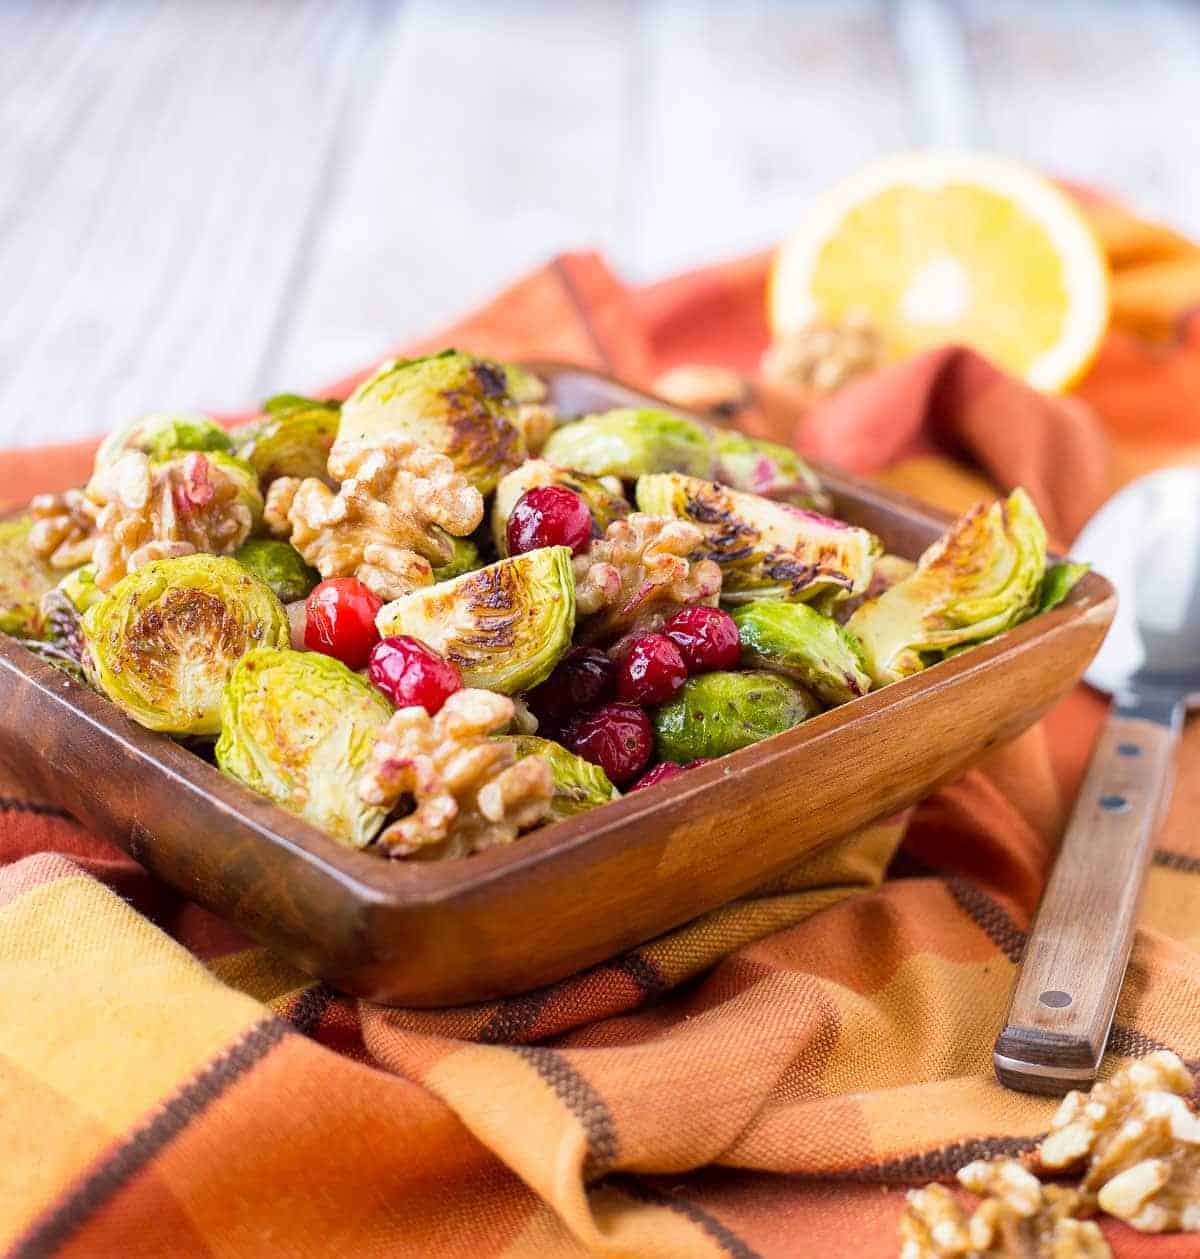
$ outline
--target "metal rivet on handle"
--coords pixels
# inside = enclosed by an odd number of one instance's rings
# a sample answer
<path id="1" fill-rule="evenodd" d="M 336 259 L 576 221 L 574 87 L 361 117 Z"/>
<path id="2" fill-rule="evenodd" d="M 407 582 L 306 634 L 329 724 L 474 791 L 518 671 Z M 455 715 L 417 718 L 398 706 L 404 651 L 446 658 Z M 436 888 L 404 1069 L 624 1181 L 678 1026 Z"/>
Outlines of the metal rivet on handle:
<path id="1" fill-rule="evenodd" d="M 1120 756 L 1128 758 L 1136 757 L 1141 755 L 1142 750 L 1141 746 L 1135 743 L 1124 742 L 1117 745 L 1117 751 Z"/>
<path id="2" fill-rule="evenodd" d="M 1041 993 L 1038 999 L 1041 1004 L 1053 1008 L 1063 1008 L 1072 1004 L 1072 998 L 1068 993 L 1058 990 L 1048 990 Z"/>
<path id="3" fill-rule="evenodd" d="M 1125 796 L 1115 794 L 1101 796 L 1099 800 L 1099 805 L 1102 810 L 1115 813 L 1127 811 L 1130 807 L 1129 802 Z"/>

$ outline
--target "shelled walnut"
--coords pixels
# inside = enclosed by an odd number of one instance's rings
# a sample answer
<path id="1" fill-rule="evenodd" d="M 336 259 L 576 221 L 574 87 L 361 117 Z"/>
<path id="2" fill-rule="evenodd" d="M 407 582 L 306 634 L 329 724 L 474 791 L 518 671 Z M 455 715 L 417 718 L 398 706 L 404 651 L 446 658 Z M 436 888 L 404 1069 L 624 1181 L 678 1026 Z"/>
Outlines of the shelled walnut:
<path id="1" fill-rule="evenodd" d="M 573 561 L 576 583 L 577 614 L 586 619 L 580 633 L 584 642 L 616 637 L 656 615 L 688 604 L 714 602 L 721 588 L 721 569 L 714 560 L 688 558 L 704 542 L 702 532 L 690 522 L 636 512 L 626 519 L 615 521 Z"/>
<path id="2" fill-rule="evenodd" d="M 674 405 L 694 412 L 705 413 L 728 420 L 753 403 L 753 393 L 748 381 L 738 373 L 730 369 L 708 364 L 683 364 L 669 370 L 658 377 L 651 386 L 653 392 Z"/>
<path id="3" fill-rule="evenodd" d="M 70 570 L 90 562 L 93 555 L 99 508 L 80 489 L 71 489 L 62 493 L 37 495 L 30 502 L 29 511 L 33 521 L 28 537 L 30 549 L 56 569 Z"/>
<path id="4" fill-rule="evenodd" d="M 289 538 L 306 561 L 325 577 L 356 576 L 384 601 L 433 583 L 433 567 L 448 563 L 454 554 L 450 535 L 461 537 L 473 532 L 483 517 L 483 498 L 446 456 L 421 447 L 407 438 L 392 435 L 376 445 L 356 442 L 335 445 L 328 464 L 330 474 L 342 483 L 336 492 L 318 478 L 279 478 L 270 485 L 264 519 L 274 535 Z"/>
<path id="5" fill-rule="evenodd" d="M 519 833 L 549 816 L 554 781 L 548 764 L 540 757 L 520 758 L 513 740 L 491 737 L 507 728 L 515 713 L 511 699 L 482 689 L 464 689 L 450 696 L 435 717 L 418 707 L 403 708 L 394 713 L 378 736 L 360 784 L 360 796 L 366 803 L 392 809 L 407 796 L 413 798 L 413 811 L 388 825 L 377 840 L 393 857 L 459 857 L 513 841 Z"/>
<path id="6" fill-rule="evenodd" d="M 850 314 L 841 323 L 814 323 L 783 336 L 768 348 L 761 361 L 761 372 L 768 380 L 797 389 L 817 399 L 832 394 L 857 377 L 874 370 L 884 362 L 884 345 L 878 331 L 863 314 Z"/>

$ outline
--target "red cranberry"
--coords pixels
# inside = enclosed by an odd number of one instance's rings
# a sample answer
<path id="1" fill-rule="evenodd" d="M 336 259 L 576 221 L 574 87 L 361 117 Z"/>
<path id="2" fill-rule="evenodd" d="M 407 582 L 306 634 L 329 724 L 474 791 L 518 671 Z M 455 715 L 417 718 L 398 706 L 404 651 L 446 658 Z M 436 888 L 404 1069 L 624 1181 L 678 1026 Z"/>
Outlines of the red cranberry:
<path id="1" fill-rule="evenodd" d="M 632 639 L 620 660 L 617 678 L 617 696 L 622 701 L 652 705 L 665 702 L 675 695 L 687 679 L 688 671 L 678 647 L 668 638 L 658 633 L 647 633 Z"/>
<path id="2" fill-rule="evenodd" d="M 667 761 L 662 762 L 652 768 L 639 778 L 629 790 L 635 790 L 656 785 L 661 782 L 671 780 L 693 768 L 708 763 L 710 758 L 699 758 L 685 764 Z"/>
<path id="3" fill-rule="evenodd" d="M 370 651 L 379 638 L 374 619 L 383 602 L 362 583 L 353 578 L 332 578 L 319 583 L 307 597 L 304 642 L 309 649 L 337 658 L 355 671 L 366 665 Z"/>
<path id="4" fill-rule="evenodd" d="M 683 608 L 667 620 L 662 631 L 677 647 L 690 674 L 735 668 L 740 660 L 740 641 L 737 625 L 729 614 L 718 608 L 697 605 Z"/>
<path id="5" fill-rule="evenodd" d="M 596 648 L 578 647 L 567 653 L 547 679 L 525 696 L 526 702 L 547 733 L 552 733 L 582 711 L 607 699 L 613 691 L 618 665 L 604 652 Z"/>
<path id="6" fill-rule="evenodd" d="M 641 708 L 631 704 L 611 703 L 582 714 L 569 723 L 562 734 L 562 742 L 578 755 L 602 768 L 613 783 L 619 786 L 635 778 L 650 758 L 653 747 L 653 732 L 649 719 Z"/>
<path id="7" fill-rule="evenodd" d="M 462 688 L 463 683 L 458 669 L 426 644 L 412 637 L 401 635 L 381 639 L 371 651 L 368 666 L 370 681 L 398 707 L 422 706 L 432 717 L 439 711 L 449 696 Z"/>
<path id="8" fill-rule="evenodd" d="M 559 545 L 570 547 L 574 555 L 586 547 L 592 536 L 593 520 L 588 507 L 578 495 L 562 485 L 536 486 L 522 494 L 514 507 L 507 523 L 507 540 L 510 554 L 516 555 L 540 548 Z"/>

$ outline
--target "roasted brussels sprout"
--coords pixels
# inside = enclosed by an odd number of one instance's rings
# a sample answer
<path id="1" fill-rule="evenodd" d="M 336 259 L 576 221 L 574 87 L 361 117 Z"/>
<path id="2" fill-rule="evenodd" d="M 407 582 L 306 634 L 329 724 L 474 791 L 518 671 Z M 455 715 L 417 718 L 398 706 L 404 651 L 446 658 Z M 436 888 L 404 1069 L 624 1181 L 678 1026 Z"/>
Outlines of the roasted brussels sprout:
<path id="1" fill-rule="evenodd" d="M 554 794 L 551 804 L 552 820 L 573 816 L 620 797 L 620 793 L 609 780 L 603 769 L 574 754 L 557 742 L 531 735 L 512 736 L 520 757 L 540 755 L 550 767 L 554 783 Z"/>
<path id="2" fill-rule="evenodd" d="M 95 466 L 96 471 L 116 461 L 121 455 L 131 450 L 141 451 L 152 459 L 162 460 L 179 451 L 231 452 L 233 444 L 230 434 L 206 416 L 190 413 L 158 412 L 136 419 L 109 434 L 101 443 L 96 453 Z"/>
<path id="3" fill-rule="evenodd" d="M 1006 501 L 974 507 L 922 555 L 913 574 L 857 609 L 846 627 L 860 639 L 873 681 L 881 686 L 919 671 L 952 649 L 986 640 L 1015 624 L 1035 610 L 1045 567 L 1046 533 L 1029 495 L 1017 488 Z"/>
<path id="4" fill-rule="evenodd" d="M 727 430 L 714 432 L 712 437 L 713 459 L 712 480 L 739 490 L 749 492 L 814 510 L 827 511 L 831 503 L 816 475 L 795 451 L 776 443 Z"/>
<path id="5" fill-rule="evenodd" d="M 105 596 L 96 584 L 94 566 L 89 564 L 71 571 L 61 578 L 56 587 L 69 601 L 75 611 L 81 614 Z"/>
<path id="6" fill-rule="evenodd" d="M 384 605 L 375 620 L 381 636 L 405 634 L 427 643 L 459 668 L 465 685 L 510 695 L 531 688 L 546 678 L 570 644 L 575 622 L 575 594 L 570 548 L 552 546 L 509 558 L 446 582 L 420 589 Z"/>
<path id="7" fill-rule="evenodd" d="M 267 415 L 297 410 L 324 409 L 336 413 L 340 411 L 341 403 L 335 399 L 320 400 L 294 393 L 281 393 L 268 398 L 262 405 L 262 411 Z"/>
<path id="8" fill-rule="evenodd" d="M 296 549 L 287 542 L 262 538 L 248 540 L 234 553 L 233 558 L 268 585 L 282 603 L 288 603 L 305 598 L 320 580 L 320 574 L 306 563 Z"/>
<path id="9" fill-rule="evenodd" d="M 362 803 L 358 793 L 359 779 L 378 734 L 393 711 L 387 700 L 366 681 L 337 660 L 324 654 L 262 647 L 245 654 L 230 674 L 221 705 L 221 732 L 214 751 L 220 770 L 305 820 L 348 847 L 363 848 L 381 828 L 387 810 Z"/>
<path id="10" fill-rule="evenodd" d="M 561 485 L 579 495 L 591 511 L 596 531 L 599 535 L 615 520 L 625 517 L 630 511 L 629 504 L 617 487 L 597 477 L 552 464 L 542 459 L 528 459 L 521 466 L 504 476 L 498 484 L 494 500 L 491 521 L 493 540 L 499 555 L 508 555 L 506 530 L 508 519 L 517 502 L 526 491 L 537 486 Z"/>
<path id="11" fill-rule="evenodd" d="M 434 582 L 444 582 L 482 567 L 478 544 L 471 538 L 447 535 L 452 547 L 452 557 L 448 562 L 433 569 Z"/>
<path id="12" fill-rule="evenodd" d="M 629 408 L 593 415 L 560 427 L 548 439 L 541 454 L 548 462 L 598 476 L 611 475 L 630 481 L 647 473 L 682 472 L 697 476 L 709 476 L 713 459 L 710 433 L 699 424 L 668 411 Z"/>
<path id="13" fill-rule="evenodd" d="M 481 493 L 490 493 L 503 474 L 521 463 L 525 455 L 524 443 L 515 425 L 516 405 L 509 393 L 505 367 L 461 352 L 450 350 L 428 358 L 386 362 L 343 404 L 338 441 L 374 441 L 392 432 L 407 435 L 421 445 L 447 455 Z"/>
<path id="14" fill-rule="evenodd" d="M 779 600 L 757 600 L 735 609 L 732 614 L 740 635 L 743 662 L 786 675 L 799 682 L 826 704 L 837 705 L 866 694 L 872 682 L 864 667 L 859 648 L 851 634 L 831 618 L 822 615 L 807 605 Z"/>
<path id="15" fill-rule="evenodd" d="M 289 630 L 285 611 L 269 587 L 234 559 L 201 554 L 153 562 L 127 575 L 83 615 L 83 626 L 91 672 L 99 688 L 137 722 L 149 728 L 175 734 L 212 735 L 219 731 L 221 694 L 233 666 L 246 652 L 257 646 L 288 646 Z"/>
<path id="16" fill-rule="evenodd" d="M 251 466 L 264 485 L 281 476 L 312 477 L 328 480 L 327 465 L 329 453 L 339 429 L 339 412 L 336 406 L 307 400 L 294 395 L 284 395 L 266 403 L 267 416 L 236 435 L 236 454 Z"/>
<path id="17" fill-rule="evenodd" d="M 687 519 L 701 528 L 707 541 L 695 557 L 717 560 L 723 571 L 722 602 L 732 605 L 766 597 L 818 603 L 824 607 L 867 588 L 875 556 L 882 549 L 877 539 L 866 530 L 787 504 L 677 473 L 640 477 L 636 492 L 638 507 L 644 512 Z"/>
<path id="18" fill-rule="evenodd" d="M 1039 613 L 1048 611 L 1060 605 L 1066 598 L 1077 583 L 1091 569 L 1088 563 L 1060 562 L 1047 568 L 1039 590 L 1036 611 Z"/>
<path id="19" fill-rule="evenodd" d="M 28 544 L 28 536 L 32 522 L 26 516 L 0 523 L 0 632 L 21 637 L 39 637 L 42 626 L 40 603 L 44 594 L 55 586 L 61 575 L 33 553 Z"/>
<path id="20" fill-rule="evenodd" d="M 658 709 L 654 719 L 657 754 L 661 759 L 684 763 L 700 758 L 715 758 L 737 750 L 795 726 L 821 710 L 812 695 L 792 681 L 772 672 L 757 671 L 711 672 L 690 677 L 676 697 Z"/>
<path id="21" fill-rule="evenodd" d="M 504 369 L 507 391 L 515 403 L 522 404 L 542 403 L 547 395 L 547 387 L 542 379 L 520 366 L 508 363 L 497 364 Z"/>

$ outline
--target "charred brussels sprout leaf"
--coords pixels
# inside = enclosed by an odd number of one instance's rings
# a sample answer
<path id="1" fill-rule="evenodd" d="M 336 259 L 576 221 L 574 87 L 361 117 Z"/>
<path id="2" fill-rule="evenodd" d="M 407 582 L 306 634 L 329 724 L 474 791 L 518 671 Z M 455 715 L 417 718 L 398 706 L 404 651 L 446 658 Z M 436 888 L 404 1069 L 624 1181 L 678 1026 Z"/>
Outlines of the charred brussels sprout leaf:
<path id="1" fill-rule="evenodd" d="M 1018 488 L 1004 501 L 971 509 L 920 557 L 915 572 L 857 610 L 846 625 L 860 640 L 873 681 L 881 686 L 914 673 L 954 649 L 978 643 L 1013 626 L 1036 609 L 1045 566 L 1046 536 L 1044 527 L 1028 495 Z"/>
<path id="2" fill-rule="evenodd" d="M 278 406 L 240 435 L 236 449 L 239 457 L 247 462 L 264 485 L 281 476 L 326 478 L 329 452 L 338 433 L 339 415 L 337 408 L 301 399 L 296 405 Z"/>
<path id="3" fill-rule="evenodd" d="M 305 598 L 320 580 L 320 574 L 306 563 L 296 549 L 287 542 L 268 539 L 251 539 L 242 545 L 234 554 L 233 558 L 270 587 L 281 602 L 288 603 Z"/>
<path id="4" fill-rule="evenodd" d="M 391 706 L 371 685 L 334 658 L 319 653 L 259 648 L 245 655 L 233 670 L 224 693 L 221 711 L 221 733 L 216 746 L 216 762 L 223 772 L 304 819 L 349 848 L 363 848 L 382 826 L 387 811 L 364 804 L 358 797 L 358 781 L 378 733 L 390 716 Z"/>
<path id="5" fill-rule="evenodd" d="M 793 727 L 821 710 L 811 694 L 790 680 L 765 670 L 736 672 L 712 672 L 691 677 L 674 699 L 659 708 L 654 719 L 657 753 L 661 759 L 685 763 L 698 758 L 720 757 Z"/>
<path id="6" fill-rule="evenodd" d="M 816 510 L 827 510 L 830 502 L 816 475 L 796 452 L 776 443 L 730 431 L 715 432 L 712 439 L 714 459 L 712 479 L 729 487 Z"/>
<path id="7" fill-rule="evenodd" d="M 1036 609 L 1038 613 L 1049 611 L 1058 606 L 1065 600 L 1074 587 L 1090 569 L 1090 565 L 1086 563 L 1060 562 L 1049 567 L 1046 571 L 1040 586 Z"/>
<path id="8" fill-rule="evenodd" d="M 599 805 L 619 798 L 620 794 L 602 769 L 574 754 L 556 742 L 531 735 L 512 736 L 512 742 L 516 744 L 519 757 L 540 755 L 550 767 L 554 783 L 554 794 L 551 804 L 552 818 L 556 820 L 585 812 Z"/>
<path id="9" fill-rule="evenodd" d="M 98 470 L 114 462 L 122 455 L 131 450 L 141 451 L 152 459 L 160 460 L 180 451 L 230 452 L 233 444 L 230 435 L 208 417 L 200 414 L 162 412 L 135 419 L 107 436 L 98 449 L 94 466 Z"/>
<path id="10" fill-rule="evenodd" d="M 268 586 L 231 558 L 198 554 L 150 563 L 123 578 L 83 616 L 83 629 L 93 676 L 100 689 L 136 721 L 148 728 L 174 734 L 211 735 L 219 731 L 221 696 L 232 667 L 247 652 L 258 646 L 286 646 L 290 638 L 285 610 Z"/>
<path id="11" fill-rule="evenodd" d="M 405 634 L 427 643 L 459 668 L 465 684 L 510 695 L 533 687 L 546 678 L 571 642 L 575 617 L 575 595 L 570 548 L 552 546 L 507 559 L 449 581 L 415 591 L 382 607 L 375 621 L 382 636 Z"/>
<path id="12" fill-rule="evenodd" d="M 515 424 L 516 404 L 508 392 L 509 382 L 504 366 L 454 350 L 433 357 L 384 363 L 343 405 L 338 440 L 375 442 L 389 434 L 404 434 L 419 444 L 449 456 L 459 470 L 482 494 L 490 493 L 503 474 L 521 463 L 525 455 L 524 442 Z"/>
<path id="13" fill-rule="evenodd" d="M 866 589 L 880 544 L 870 532 L 818 514 L 706 481 L 677 474 L 644 476 L 637 481 L 637 504 L 643 512 L 687 519 L 703 530 L 706 542 L 694 558 L 712 558 L 723 569 L 722 602 L 732 605 L 769 597 L 829 605 Z"/>
<path id="14" fill-rule="evenodd" d="M 531 488 L 549 485 L 560 485 L 579 495 L 591 511 L 596 531 L 599 535 L 614 521 L 628 515 L 631 506 L 613 485 L 598 477 L 557 466 L 542 459 L 530 459 L 502 478 L 496 489 L 491 520 L 493 540 L 499 555 L 508 555 L 506 528 L 509 517 L 521 496 Z"/>
<path id="15" fill-rule="evenodd" d="M 478 545 L 469 537 L 457 537 L 446 535 L 452 547 L 452 558 L 445 564 L 433 569 L 434 582 L 445 582 L 481 567 Z"/>
<path id="16" fill-rule="evenodd" d="M 852 635 L 833 620 L 805 605 L 777 600 L 759 600 L 738 608 L 732 614 L 739 630 L 743 662 L 784 674 L 799 682 L 827 704 L 837 705 L 866 694 L 872 681 L 865 669 L 858 646 Z"/>
<path id="17" fill-rule="evenodd" d="M 40 600 L 58 581 L 60 575 L 31 551 L 27 542 L 32 521 L 23 517 L 0 523 L 0 632 L 21 637 L 39 637 L 42 627 Z"/>
<path id="18" fill-rule="evenodd" d="M 612 475 L 629 481 L 648 473 L 677 471 L 699 476 L 708 476 L 713 458 L 710 434 L 701 425 L 668 411 L 630 408 L 589 416 L 561 427 L 551 435 L 541 453 L 548 462 L 598 476 Z"/>

